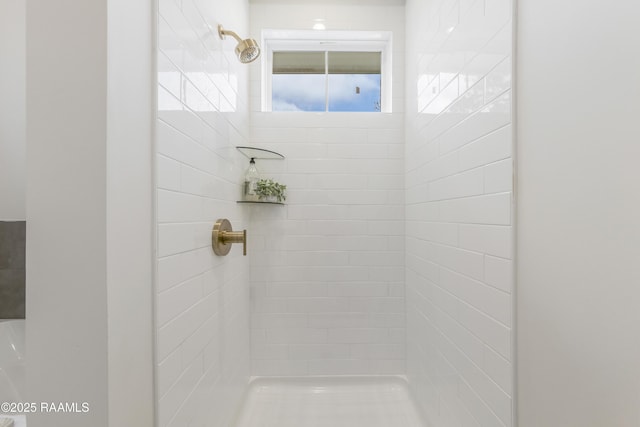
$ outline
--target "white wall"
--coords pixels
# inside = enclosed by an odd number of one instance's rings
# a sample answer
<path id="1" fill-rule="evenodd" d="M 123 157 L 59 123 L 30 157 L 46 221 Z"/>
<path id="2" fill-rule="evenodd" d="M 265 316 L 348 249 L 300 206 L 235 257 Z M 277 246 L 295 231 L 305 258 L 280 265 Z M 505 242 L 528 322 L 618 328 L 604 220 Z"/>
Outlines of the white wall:
<path id="1" fill-rule="evenodd" d="M 27 245 L 26 258 L 27 284 L 26 342 L 27 354 L 27 402 L 89 402 L 91 411 L 83 414 L 69 413 L 52 414 L 41 412 L 28 415 L 29 427 L 41 427 L 53 425 L 106 427 L 107 423 L 107 343 L 106 188 L 107 166 L 106 158 L 107 100 L 107 1 L 72 1 L 55 4 L 46 0 L 28 0 L 26 11 L 27 32 L 26 49 L 28 59 L 26 71 L 27 90 L 26 105 L 28 127 L 27 132 Z"/>
<path id="2" fill-rule="evenodd" d="M 591 0 L 574 4 L 544 0 L 518 2 L 518 188 L 518 277 L 518 402 L 520 427 L 612 426 L 627 427 L 640 425 L 640 276 L 640 222 L 640 199 L 639 184 L 640 132 L 637 123 L 640 112 L 640 39 L 637 33 L 640 11 L 639 2 L 621 2 L 607 5 Z"/>
<path id="3" fill-rule="evenodd" d="M 155 159 L 156 163 L 157 240 L 156 305 L 156 385 L 158 426 L 228 426 L 241 402 L 249 378 L 249 257 L 242 257 L 242 248 L 237 244 L 226 257 L 215 256 L 211 248 L 211 231 L 217 218 L 228 218 L 235 229 L 248 228 L 245 211 L 235 202 L 240 198 L 244 169 L 235 145 L 248 145 L 248 68 L 236 59 L 233 39 L 220 40 L 216 30 L 218 23 L 241 34 L 247 34 L 248 5 L 244 2 L 162 0 L 159 5 L 158 28 L 158 79 Z M 251 240 L 253 230 L 249 229 L 248 234 Z"/>
<path id="4" fill-rule="evenodd" d="M 110 426 L 133 425 L 143 427 L 152 427 L 154 414 L 153 363 L 152 210 L 152 71 L 152 3 L 123 0 L 108 0 L 108 39 L 107 56 L 108 62 L 107 107 L 107 287 L 108 347 L 108 413 Z"/>
<path id="5" fill-rule="evenodd" d="M 151 98 L 150 5 L 132 8 L 125 2 L 69 2 L 54 5 L 37 0 L 27 2 L 27 107 L 28 127 L 27 222 L 27 400 L 34 402 L 88 402 L 88 413 L 50 413 L 39 411 L 28 416 L 29 426 L 85 426 L 130 425 L 151 426 L 153 422 L 151 237 Z"/>
<path id="6" fill-rule="evenodd" d="M 511 0 L 487 0 L 469 1 L 437 0 L 431 1 L 407 0 L 407 44 L 406 179 L 407 375 L 416 400 L 432 426 L 512 426 L 512 384 L 513 378 L 512 327 L 512 233 L 511 39 Z"/>
<path id="7" fill-rule="evenodd" d="M 257 166 L 264 176 L 274 178 L 288 186 L 287 206 L 253 206 L 250 211 L 253 237 L 250 241 L 252 308 L 252 375 L 404 374 L 404 272 L 403 241 L 404 225 L 403 168 L 403 115 L 404 8 L 400 6 L 379 6 L 332 2 L 299 5 L 265 2 L 251 5 L 251 36 L 259 38 L 261 29 L 310 29 L 316 18 L 323 18 L 327 29 L 393 30 L 394 113 L 260 113 L 260 68 L 252 68 L 252 91 L 251 144 L 280 152 L 287 158 L 283 161 L 257 161 Z"/>
<path id="8" fill-rule="evenodd" d="M 25 0 L 0 0 L 0 68 L 1 72 L 0 85 L 0 150 L 0 221 L 25 220 L 26 141 L 25 104 L 25 39 L 26 35 L 25 20 Z"/>

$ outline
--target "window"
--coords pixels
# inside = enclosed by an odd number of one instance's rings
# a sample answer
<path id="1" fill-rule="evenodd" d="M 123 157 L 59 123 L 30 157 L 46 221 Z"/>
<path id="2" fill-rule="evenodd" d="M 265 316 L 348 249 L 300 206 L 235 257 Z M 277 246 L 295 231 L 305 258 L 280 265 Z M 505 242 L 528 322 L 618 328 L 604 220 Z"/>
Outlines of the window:
<path id="1" fill-rule="evenodd" d="M 389 112 L 391 95 L 390 48 L 390 32 L 382 32 L 269 31 L 265 31 L 262 35 L 266 53 L 263 60 L 263 111 L 305 111 L 328 112 L 351 111 L 374 112 L 378 111 Z"/>
<path id="2" fill-rule="evenodd" d="M 311 111 L 381 111 L 381 52 L 278 51 L 273 53 L 272 82 L 272 111 L 288 111 L 292 110 Z"/>

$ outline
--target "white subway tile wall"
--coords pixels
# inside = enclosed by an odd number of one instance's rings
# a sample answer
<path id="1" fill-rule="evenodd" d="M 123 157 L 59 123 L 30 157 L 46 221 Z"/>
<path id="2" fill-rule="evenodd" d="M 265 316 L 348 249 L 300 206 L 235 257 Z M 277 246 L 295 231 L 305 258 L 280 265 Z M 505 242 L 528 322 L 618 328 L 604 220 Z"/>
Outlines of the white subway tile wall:
<path id="1" fill-rule="evenodd" d="M 402 114 L 353 113 L 252 113 L 251 145 L 272 149 L 286 155 L 285 161 L 257 160 L 257 166 L 262 175 L 278 180 L 288 186 L 287 206 L 254 206 L 250 208 L 252 233 L 248 248 L 251 254 L 252 344 L 252 374 L 265 376 L 385 374 L 403 374 L 405 369 L 404 244 L 403 150 L 404 134 Z"/>
<path id="2" fill-rule="evenodd" d="M 416 401 L 433 427 L 458 426 L 509 427 L 513 425 L 512 392 L 512 303 L 513 283 L 511 79 L 512 0 L 436 0 L 432 1 L 406 0 L 408 42 L 407 47 L 406 167 L 406 241 L 407 375 Z"/>
<path id="3" fill-rule="evenodd" d="M 156 129 L 157 268 L 156 275 L 156 332 L 157 422 L 159 427 L 180 426 L 228 426 L 242 403 L 250 372 L 249 289 L 249 262 L 235 246 L 227 257 L 215 257 L 210 246 L 213 224 L 217 218 L 228 218 L 236 229 L 247 228 L 247 215 L 236 202 L 240 195 L 244 164 L 234 146 L 247 144 L 249 132 L 248 119 L 248 70 L 234 58 L 234 41 L 220 41 L 215 30 L 218 22 L 240 33 L 247 33 L 248 6 L 246 2 L 224 3 L 220 1 L 188 0 L 160 0 L 158 22 L 158 105 Z"/>
<path id="4" fill-rule="evenodd" d="M 307 4 L 253 2 L 250 9 L 252 33 L 258 35 L 263 28 L 310 29 L 320 18 L 329 30 L 377 30 L 393 32 L 393 113 L 261 113 L 261 69 L 251 69 L 251 145 L 278 151 L 287 157 L 284 161 L 257 161 L 260 173 L 288 185 L 287 206 L 251 206 L 252 236 L 249 245 L 251 256 L 252 340 L 252 375 L 286 375 L 401 374 L 405 372 L 404 240 L 404 7 L 400 5 L 380 5 L 364 6 L 334 2 Z"/>

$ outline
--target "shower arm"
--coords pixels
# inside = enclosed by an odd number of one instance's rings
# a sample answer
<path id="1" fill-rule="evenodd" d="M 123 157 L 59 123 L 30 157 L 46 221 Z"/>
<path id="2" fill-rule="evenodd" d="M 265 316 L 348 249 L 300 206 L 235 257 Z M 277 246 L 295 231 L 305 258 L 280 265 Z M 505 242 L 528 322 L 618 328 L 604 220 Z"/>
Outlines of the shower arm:
<path id="1" fill-rule="evenodd" d="M 226 35 L 229 35 L 235 38 L 238 43 L 240 43 L 243 41 L 234 31 L 228 30 L 223 29 L 222 25 L 220 23 L 218 26 L 218 32 L 220 39 L 224 39 Z"/>

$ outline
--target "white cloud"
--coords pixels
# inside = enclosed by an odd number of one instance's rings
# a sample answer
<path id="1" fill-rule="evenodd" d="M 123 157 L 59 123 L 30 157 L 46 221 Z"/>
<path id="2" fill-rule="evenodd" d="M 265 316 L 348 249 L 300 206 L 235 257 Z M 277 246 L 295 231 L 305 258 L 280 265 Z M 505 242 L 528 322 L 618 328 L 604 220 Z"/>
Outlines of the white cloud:
<path id="1" fill-rule="evenodd" d="M 272 85 L 273 97 L 273 110 L 277 110 L 276 104 L 286 107 L 296 106 L 299 111 L 301 105 L 316 104 L 324 105 L 325 99 L 325 76 L 308 74 L 288 75 L 273 75 Z M 380 75 L 335 74 L 329 76 L 329 97 L 331 102 L 351 102 L 355 104 L 362 100 L 369 91 L 379 95 L 380 87 Z M 360 87 L 360 94 L 356 93 L 356 87 Z M 283 111 L 290 111 L 290 109 L 279 109 Z"/>
<path id="2" fill-rule="evenodd" d="M 273 75 L 272 86 L 273 98 L 287 101 L 298 105 L 312 103 L 324 103 L 325 95 L 325 79 L 324 75 L 303 74 L 290 75 L 279 74 Z"/>
<path id="3" fill-rule="evenodd" d="M 275 111 L 303 111 L 298 106 L 294 104 L 281 99 L 274 99 L 272 102 L 272 110 Z"/>

